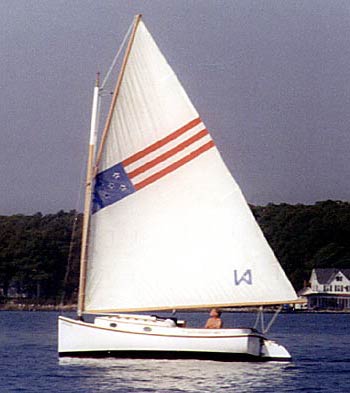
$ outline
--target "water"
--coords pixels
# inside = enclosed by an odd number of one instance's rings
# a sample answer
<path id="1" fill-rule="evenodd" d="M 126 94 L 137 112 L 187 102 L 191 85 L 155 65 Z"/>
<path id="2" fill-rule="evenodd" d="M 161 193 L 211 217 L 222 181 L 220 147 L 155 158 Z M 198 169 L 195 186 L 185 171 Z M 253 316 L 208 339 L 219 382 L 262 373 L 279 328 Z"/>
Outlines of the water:
<path id="1" fill-rule="evenodd" d="M 350 341 L 349 336 L 350 314 L 281 314 L 268 335 L 287 347 L 293 357 L 293 361 L 284 363 L 273 362 L 265 363 L 225 363 L 209 361 L 183 360 L 73 359 L 58 359 L 56 349 L 58 312 L 0 312 L 0 392 L 113 392 L 130 392 L 134 393 L 153 392 L 193 393 L 198 392 L 328 392 L 350 392 Z M 230 314 L 224 313 L 223 318 L 226 326 L 241 326 L 254 324 L 254 314 Z M 197 313 L 179 315 L 189 321 L 190 326 L 200 325 L 205 322 L 206 314 Z"/>

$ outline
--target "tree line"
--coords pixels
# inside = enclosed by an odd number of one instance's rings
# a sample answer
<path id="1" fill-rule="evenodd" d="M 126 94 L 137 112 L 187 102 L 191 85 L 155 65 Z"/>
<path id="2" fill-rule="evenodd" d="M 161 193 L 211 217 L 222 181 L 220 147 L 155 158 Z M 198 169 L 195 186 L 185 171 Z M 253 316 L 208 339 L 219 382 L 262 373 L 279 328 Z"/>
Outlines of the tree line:
<path id="1" fill-rule="evenodd" d="M 4 302 L 10 297 L 17 296 L 55 304 L 76 302 L 79 277 L 79 265 L 82 223 L 82 215 L 73 210 L 69 212 L 60 211 L 55 214 L 46 214 L 0 216 L 0 293 Z M 254 215 L 287 275 L 297 290 L 301 288 L 308 279 L 313 267 L 329 267 L 350 268 L 350 203 L 330 200 L 309 205 L 269 204 L 265 206 L 250 206 Z"/>
<path id="2" fill-rule="evenodd" d="M 64 298 L 68 301 L 75 301 L 79 277 L 79 266 L 80 244 L 82 221 L 82 215 L 73 210 L 69 212 L 60 211 L 55 214 L 42 215 L 40 212 L 33 215 L 24 215 L 0 216 L 0 288 L 4 299 L 15 296 L 25 296 L 31 299 L 38 299 L 57 304 Z"/>

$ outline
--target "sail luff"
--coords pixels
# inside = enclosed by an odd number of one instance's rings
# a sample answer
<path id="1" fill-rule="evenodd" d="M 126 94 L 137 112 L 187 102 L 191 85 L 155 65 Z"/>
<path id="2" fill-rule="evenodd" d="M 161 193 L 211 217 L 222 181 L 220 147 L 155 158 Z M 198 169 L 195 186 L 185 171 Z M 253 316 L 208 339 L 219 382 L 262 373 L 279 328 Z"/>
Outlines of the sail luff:
<path id="1" fill-rule="evenodd" d="M 92 185 L 93 179 L 93 170 L 95 149 L 99 114 L 98 115 L 99 103 L 99 73 L 97 74 L 96 83 L 94 89 L 93 97 L 89 146 L 86 179 L 83 220 L 81 253 L 80 264 L 80 279 L 79 283 L 78 306 L 77 311 L 78 317 L 81 317 L 84 310 L 85 300 L 86 274 L 87 257 L 89 226 L 91 206 Z"/>
<path id="2" fill-rule="evenodd" d="M 143 15 L 139 14 L 135 16 L 133 28 L 128 43 L 124 56 L 123 60 L 116 85 L 113 95 L 108 115 L 106 121 L 104 129 L 101 136 L 101 139 L 96 158 L 95 167 L 95 175 L 96 175 L 98 168 L 103 152 L 103 151 L 109 130 L 113 114 L 116 104 L 122 82 L 132 46 L 137 29 L 139 23 Z"/>

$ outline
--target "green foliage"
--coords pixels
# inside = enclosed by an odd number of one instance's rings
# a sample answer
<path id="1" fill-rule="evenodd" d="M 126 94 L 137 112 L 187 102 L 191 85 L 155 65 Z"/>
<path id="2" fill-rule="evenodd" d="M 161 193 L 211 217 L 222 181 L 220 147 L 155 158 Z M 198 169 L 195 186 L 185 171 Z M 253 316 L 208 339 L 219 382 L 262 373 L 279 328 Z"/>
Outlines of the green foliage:
<path id="1" fill-rule="evenodd" d="M 82 216 L 74 211 L 66 212 L 61 211 L 55 214 L 44 215 L 37 213 L 31 216 L 20 215 L 0 216 L 0 287 L 6 297 L 9 290 L 48 302 L 57 303 L 64 298 L 66 302 L 76 301 L 79 273 L 79 262 Z M 251 206 L 252 211 L 282 266 L 296 289 L 302 288 L 304 280 L 309 280 L 311 269 L 315 267 L 329 267 L 350 268 L 350 203 L 338 201 L 325 201 L 310 205 L 269 204 L 265 206 Z"/>
<path id="2" fill-rule="evenodd" d="M 318 202 L 314 205 L 304 205 L 300 204 L 294 205 L 282 204 L 278 205 L 270 204 L 264 207 L 258 206 L 250 206 L 266 237 L 285 271 L 291 280 L 296 289 L 302 287 L 303 281 L 309 279 L 312 268 L 317 267 L 329 267 L 350 268 L 350 204 L 347 202 L 329 201 Z"/>
<path id="3" fill-rule="evenodd" d="M 80 236 L 79 235 L 81 216 L 74 211 L 67 213 L 61 211 L 56 214 L 43 215 L 39 213 L 31 216 L 17 215 L 11 216 L 0 216 L 0 285 L 6 297 L 10 288 L 19 295 L 24 294 L 32 298 L 49 299 L 56 302 L 64 290 L 68 298 L 72 297 L 77 284 L 76 280 L 79 261 Z M 79 225 L 76 226 L 73 238 L 76 244 L 69 253 L 74 221 L 79 221 Z M 70 278 L 65 280 L 68 256 L 70 260 L 71 271 Z M 71 276 L 75 281 L 72 289 Z"/>

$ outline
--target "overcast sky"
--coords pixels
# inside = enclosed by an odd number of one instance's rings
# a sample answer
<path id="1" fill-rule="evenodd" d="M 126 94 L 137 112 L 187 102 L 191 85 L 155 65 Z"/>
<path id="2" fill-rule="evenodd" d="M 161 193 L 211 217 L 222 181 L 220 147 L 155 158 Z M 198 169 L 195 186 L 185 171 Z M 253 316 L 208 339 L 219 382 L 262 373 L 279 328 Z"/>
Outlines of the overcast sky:
<path id="1" fill-rule="evenodd" d="M 82 207 L 78 200 L 86 158 L 93 84 L 96 70 L 105 74 L 135 14 L 143 13 L 145 23 L 181 81 L 216 142 L 226 163 L 250 203 L 308 203 L 328 199 L 350 200 L 350 2 L 346 0 L 270 1 L 233 0 L 201 1 L 161 0 L 157 1 L 15 0 L 0 0 L 0 88 L 1 93 L 0 116 L 1 125 L 0 156 L 0 215 L 18 213 L 31 214 L 39 211 L 46 213 Z"/>

